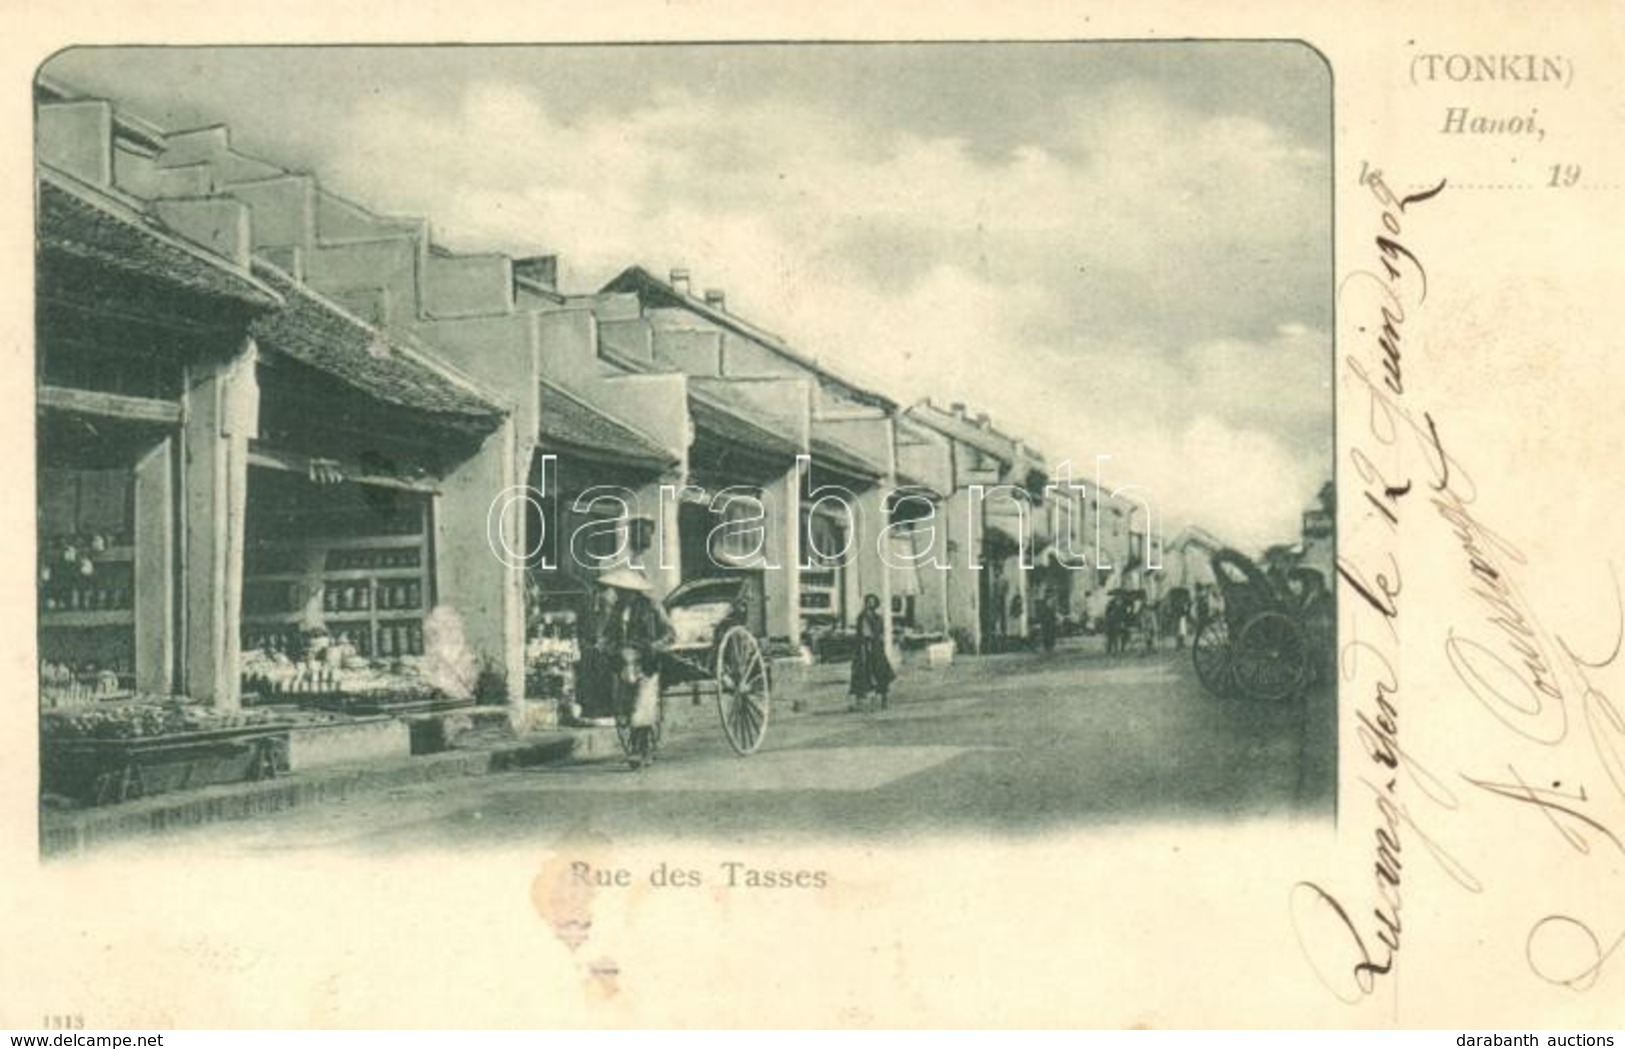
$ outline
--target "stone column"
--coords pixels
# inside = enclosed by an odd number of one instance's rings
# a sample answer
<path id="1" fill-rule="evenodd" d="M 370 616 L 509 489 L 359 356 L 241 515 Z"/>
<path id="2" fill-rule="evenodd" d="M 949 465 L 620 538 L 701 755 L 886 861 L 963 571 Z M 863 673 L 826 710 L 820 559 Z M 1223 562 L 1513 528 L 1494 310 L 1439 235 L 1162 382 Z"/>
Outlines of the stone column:
<path id="1" fill-rule="evenodd" d="M 1029 638 L 1029 625 L 1032 621 L 1031 569 L 1024 565 L 1023 552 L 1019 552 L 1010 560 L 1013 592 L 1021 597 L 1022 615 L 1010 625 L 1015 636 L 1023 640 Z M 1025 544 L 1031 540 L 1023 540 Z"/>
<path id="2" fill-rule="evenodd" d="M 981 507 L 966 488 L 960 487 L 944 503 L 944 521 L 947 537 L 945 596 L 949 629 L 969 632 L 975 650 L 980 651 L 984 643 L 980 602 L 980 577 L 985 568 L 982 564 L 982 531 L 980 525 Z"/>
<path id="3" fill-rule="evenodd" d="M 649 548 L 639 556 L 639 561 L 653 584 L 655 599 L 662 599 L 681 583 L 681 555 L 679 513 L 679 500 L 675 497 L 683 482 L 680 477 L 671 476 L 652 481 L 636 491 L 636 516 L 651 520 L 654 530 Z M 667 498 L 662 498 L 662 488 L 668 486 L 674 489 Z"/>
<path id="4" fill-rule="evenodd" d="M 185 635 L 183 687 L 189 696 L 225 710 L 240 706 L 240 633 L 248 439 L 257 433 L 258 388 L 255 376 L 256 350 L 248 341 L 240 354 L 229 363 L 189 374 L 182 438 L 185 521 L 183 530 Z"/>
<path id="5" fill-rule="evenodd" d="M 949 599 L 950 567 L 952 559 L 949 553 L 950 526 L 946 516 L 946 503 L 939 500 L 933 504 L 935 511 L 931 519 L 916 526 L 915 543 L 916 553 L 925 552 L 924 528 L 929 527 L 934 531 L 934 540 L 927 559 L 919 563 L 915 570 L 919 583 L 919 593 L 916 600 L 916 614 L 920 627 L 927 631 L 940 631 L 946 635 L 952 624 Z"/>
<path id="6" fill-rule="evenodd" d="M 766 515 L 766 554 L 769 566 L 764 572 L 763 586 L 768 636 L 786 638 L 793 644 L 799 645 L 802 631 L 800 586 L 801 540 L 801 496 L 804 485 L 803 463 L 799 461 L 782 475 L 764 487 L 762 498 Z"/>
<path id="7" fill-rule="evenodd" d="M 453 469 L 442 481 L 442 494 L 435 502 L 435 549 L 437 608 L 448 608 L 456 612 L 475 660 L 500 669 L 506 676 L 506 700 L 517 705 L 523 698 L 525 623 L 522 559 L 513 555 L 501 556 L 493 546 L 491 532 L 500 525 L 515 553 L 523 553 L 525 502 L 519 489 L 528 475 L 533 443 L 519 440 L 513 416 L 487 437 L 476 453 Z M 495 513 L 492 506 L 502 498 Z"/>
<path id="8" fill-rule="evenodd" d="M 134 483 L 134 524 L 133 603 L 136 688 L 143 692 L 162 695 L 175 689 L 174 665 L 175 579 L 174 464 L 177 439 L 165 437 L 136 464 Z"/>
<path id="9" fill-rule="evenodd" d="M 867 488 L 857 494 L 858 519 L 853 564 L 857 574 L 848 590 L 851 602 L 849 608 L 862 609 L 865 595 L 872 593 L 880 598 L 886 649 L 894 661 L 896 657 L 891 627 L 891 578 L 880 547 L 886 522 L 885 496 L 892 486 L 882 483 Z"/>

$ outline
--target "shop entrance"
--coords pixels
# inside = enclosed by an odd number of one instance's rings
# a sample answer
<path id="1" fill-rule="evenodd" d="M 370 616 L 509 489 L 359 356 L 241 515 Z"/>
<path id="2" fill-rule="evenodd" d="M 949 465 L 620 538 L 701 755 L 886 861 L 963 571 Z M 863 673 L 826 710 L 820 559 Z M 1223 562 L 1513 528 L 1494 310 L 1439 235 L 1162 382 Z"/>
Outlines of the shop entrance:
<path id="1" fill-rule="evenodd" d="M 39 649 L 42 702 L 47 708 L 130 696 L 137 692 L 169 693 L 174 682 L 173 613 L 174 558 L 172 477 L 174 444 L 169 427 L 49 411 L 40 418 L 37 504 Z"/>
<path id="2" fill-rule="evenodd" d="M 427 493 L 383 485 L 350 482 L 313 464 L 306 473 L 258 466 L 249 469 L 242 616 L 244 700 L 290 692 L 409 692 L 423 686 L 420 662 L 425 652 L 425 613 L 434 605 L 431 532 L 431 498 Z"/>

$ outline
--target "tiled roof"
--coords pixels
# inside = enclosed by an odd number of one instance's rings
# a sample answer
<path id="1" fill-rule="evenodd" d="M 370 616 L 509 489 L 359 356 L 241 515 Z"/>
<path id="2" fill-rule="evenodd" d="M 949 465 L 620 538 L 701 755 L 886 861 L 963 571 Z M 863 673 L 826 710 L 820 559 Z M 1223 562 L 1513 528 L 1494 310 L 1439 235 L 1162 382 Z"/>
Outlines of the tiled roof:
<path id="1" fill-rule="evenodd" d="M 258 344 L 317 369 L 378 400 L 436 417 L 440 421 L 460 428 L 489 429 L 505 410 L 470 382 L 433 359 L 432 353 L 414 338 L 399 332 L 385 333 L 353 315 L 269 263 L 255 259 L 253 272 L 283 296 L 285 307 L 256 319 L 250 329 Z"/>
<path id="2" fill-rule="evenodd" d="M 545 449 L 560 447 L 601 458 L 609 458 L 662 468 L 676 462 L 676 457 L 649 437 L 598 410 L 568 391 L 544 380 L 541 384 L 540 433 Z"/>
<path id="3" fill-rule="evenodd" d="M 54 169 L 41 167 L 38 178 L 38 239 L 42 251 L 90 263 L 133 278 L 150 280 L 207 298 L 226 300 L 253 308 L 268 309 L 280 304 L 277 293 L 243 269 L 172 234 L 141 213 L 135 206 Z"/>
<path id="4" fill-rule="evenodd" d="M 897 404 L 883 393 L 840 374 L 821 361 L 790 346 L 777 336 L 758 327 L 733 314 L 683 293 L 667 282 L 659 279 L 641 266 L 633 266 L 619 274 L 600 290 L 604 292 L 633 292 L 647 296 L 652 305 L 677 307 L 688 310 L 718 326 L 726 328 L 755 342 L 781 357 L 857 394 L 863 399 L 887 408 L 896 408 Z"/>
<path id="5" fill-rule="evenodd" d="M 756 418 L 716 393 L 705 391 L 697 386 L 690 386 L 689 393 L 690 416 L 697 429 L 707 431 L 727 441 L 752 447 L 767 453 L 793 456 L 802 451 L 795 441 L 773 430 L 769 422 Z"/>
<path id="6" fill-rule="evenodd" d="M 895 474 L 899 487 L 915 488 L 927 490 L 937 495 L 942 496 L 949 494 L 940 484 L 931 480 L 926 471 L 916 471 L 908 468 L 900 456 Z"/>
<path id="7" fill-rule="evenodd" d="M 928 402 L 922 402 L 908 409 L 907 414 L 910 418 L 956 441 L 976 448 L 1008 464 L 1012 464 L 1019 458 L 1015 440 L 995 430 L 983 428 L 975 422 L 961 418 Z M 1036 450 L 1029 447 L 1026 456 L 1041 463 L 1043 458 Z"/>
<path id="8" fill-rule="evenodd" d="M 810 439 L 810 453 L 814 465 L 825 465 L 866 478 L 878 478 L 885 473 L 885 466 L 874 462 L 862 452 L 847 445 L 837 439 L 814 432 Z"/>

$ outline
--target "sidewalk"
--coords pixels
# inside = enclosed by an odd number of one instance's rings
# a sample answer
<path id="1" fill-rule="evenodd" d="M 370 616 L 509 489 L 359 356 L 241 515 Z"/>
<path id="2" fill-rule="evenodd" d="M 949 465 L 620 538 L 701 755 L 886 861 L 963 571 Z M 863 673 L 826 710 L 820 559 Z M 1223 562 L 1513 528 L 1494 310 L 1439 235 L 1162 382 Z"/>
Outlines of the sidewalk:
<path id="1" fill-rule="evenodd" d="M 108 843 L 167 834 L 219 822 L 251 819 L 304 807 L 344 801 L 355 796 L 441 780 L 483 776 L 522 768 L 564 763 L 577 758 L 619 754 L 619 743 L 612 728 L 558 728 L 502 738 L 483 732 L 470 733 L 445 752 L 353 765 L 336 766 L 285 774 L 275 779 L 172 792 L 111 805 L 41 812 L 40 845 L 42 857 L 71 855 Z M 798 702 L 818 711 L 844 705 L 845 666 L 798 667 L 791 680 L 781 681 L 771 716 L 776 720 L 799 715 L 791 711 Z M 668 695 L 668 728 L 675 732 L 714 730 L 718 717 L 714 694 L 702 693 L 696 706 L 682 689 Z"/>
<path id="2" fill-rule="evenodd" d="M 554 731 L 509 741 L 504 745 L 478 747 L 361 765 L 337 766 L 284 775 L 275 779 L 178 791 L 111 805 L 41 813 L 40 844 L 42 858 L 74 853 L 108 842 L 169 833 L 223 821 L 250 819 L 311 805 L 341 801 L 357 795 L 441 780 L 483 775 L 567 760 L 577 749 L 580 732 Z"/>
<path id="3" fill-rule="evenodd" d="M 168 834 L 219 822 L 247 820 L 304 807 L 339 802 L 360 795 L 442 780 L 483 776 L 518 769 L 619 754 L 619 743 L 612 727 L 583 727 L 546 730 L 517 736 L 475 731 L 457 740 L 452 749 L 439 753 L 283 774 L 276 779 L 178 791 L 111 805 L 41 812 L 40 844 L 42 857 L 72 855 L 107 843 Z M 846 711 L 849 668 L 842 663 L 778 669 L 771 721 Z M 962 678 L 995 671 L 1012 660 L 1031 659 L 1027 652 L 962 658 L 949 667 L 933 668 L 910 661 L 903 665 L 897 691 L 906 694 L 930 694 L 945 677 Z M 674 733 L 719 732 L 716 696 L 701 690 L 696 703 L 692 692 L 679 688 L 667 693 L 667 730 Z"/>

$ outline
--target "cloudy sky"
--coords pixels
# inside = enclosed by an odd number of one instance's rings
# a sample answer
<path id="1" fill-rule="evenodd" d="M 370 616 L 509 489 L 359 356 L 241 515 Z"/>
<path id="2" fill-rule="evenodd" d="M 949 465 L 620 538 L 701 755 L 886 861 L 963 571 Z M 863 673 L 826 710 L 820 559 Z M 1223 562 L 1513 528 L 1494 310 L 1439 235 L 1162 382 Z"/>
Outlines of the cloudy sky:
<path id="1" fill-rule="evenodd" d="M 45 72 L 170 129 L 228 121 L 239 149 L 316 174 L 332 189 L 381 211 L 425 215 L 451 249 L 561 254 L 565 290 L 590 291 L 630 264 L 691 269 L 696 286 L 726 288 L 730 309 L 902 400 L 967 401 L 1089 478 L 1097 455 L 1110 455 L 1109 479 L 1146 486 L 1170 529 L 1193 520 L 1246 547 L 1295 536 L 1299 513 L 1331 471 L 1330 78 L 1317 56 L 1297 44 L 1148 44 L 765 46 L 245 50 L 80 50 L 57 56 Z"/>

